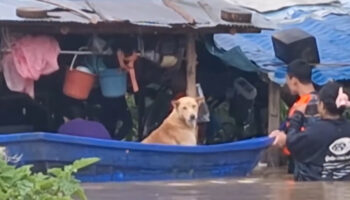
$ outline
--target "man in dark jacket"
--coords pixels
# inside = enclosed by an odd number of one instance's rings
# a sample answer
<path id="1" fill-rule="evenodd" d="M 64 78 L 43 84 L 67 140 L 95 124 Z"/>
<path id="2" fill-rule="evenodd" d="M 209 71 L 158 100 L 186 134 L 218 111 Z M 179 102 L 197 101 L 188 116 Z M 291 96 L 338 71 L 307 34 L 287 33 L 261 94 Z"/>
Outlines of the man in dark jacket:
<path id="1" fill-rule="evenodd" d="M 312 75 L 312 69 L 313 67 L 306 62 L 302 60 L 296 60 L 289 64 L 287 68 L 287 72 L 286 83 L 292 95 L 298 95 L 298 99 L 289 110 L 288 118 L 285 124 L 287 126 L 281 128 L 281 130 L 287 133 L 289 128 L 289 119 L 292 118 L 295 113 L 297 107 L 305 105 L 306 109 L 305 114 L 305 118 L 303 126 L 299 127 L 302 132 L 307 125 L 317 120 L 318 116 L 317 106 L 318 102 L 318 97 L 317 95 L 311 79 Z M 293 158 L 289 156 L 291 155 L 287 147 L 283 148 L 283 152 L 285 155 L 290 157 L 289 162 L 289 172 L 292 173 L 294 172 L 294 165 Z"/>

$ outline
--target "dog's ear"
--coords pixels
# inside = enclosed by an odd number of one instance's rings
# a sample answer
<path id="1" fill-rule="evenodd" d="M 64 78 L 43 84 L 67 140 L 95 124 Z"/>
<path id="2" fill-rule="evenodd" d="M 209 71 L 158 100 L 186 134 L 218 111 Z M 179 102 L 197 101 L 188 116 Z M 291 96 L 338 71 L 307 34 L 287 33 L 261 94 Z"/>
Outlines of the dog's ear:
<path id="1" fill-rule="evenodd" d="M 173 107 L 174 108 L 178 108 L 178 107 L 180 104 L 180 102 L 176 100 L 173 100 L 171 103 Z"/>
<path id="2" fill-rule="evenodd" d="M 205 102 L 205 99 L 202 97 L 197 97 L 196 100 L 197 104 L 200 105 Z"/>

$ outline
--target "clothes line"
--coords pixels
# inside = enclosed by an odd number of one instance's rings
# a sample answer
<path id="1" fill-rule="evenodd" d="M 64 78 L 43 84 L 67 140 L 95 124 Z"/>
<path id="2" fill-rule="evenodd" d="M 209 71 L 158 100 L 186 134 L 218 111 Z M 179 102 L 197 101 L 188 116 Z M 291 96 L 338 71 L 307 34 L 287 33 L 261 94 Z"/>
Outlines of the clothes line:
<path id="1" fill-rule="evenodd" d="M 62 50 L 61 49 L 60 54 L 71 55 L 112 55 L 112 53 L 108 52 L 103 52 L 101 53 L 102 52 L 97 53 L 99 52 L 87 51 L 82 51 L 66 50 Z M 9 53 L 12 51 L 9 49 L 4 49 L 0 50 L 1 53 Z"/>
<path id="2" fill-rule="evenodd" d="M 74 55 L 112 55 L 112 53 L 108 52 L 99 53 L 91 51 L 73 51 L 67 50 L 63 50 L 59 52 L 61 53 L 59 54 Z"/>

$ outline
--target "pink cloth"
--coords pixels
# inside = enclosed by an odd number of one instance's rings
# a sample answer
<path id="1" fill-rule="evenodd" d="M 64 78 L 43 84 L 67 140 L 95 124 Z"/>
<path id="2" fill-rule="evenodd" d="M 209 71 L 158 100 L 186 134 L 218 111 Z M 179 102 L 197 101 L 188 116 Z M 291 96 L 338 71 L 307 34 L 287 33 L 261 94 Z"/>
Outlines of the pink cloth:
<path id="1" fill-rule="evenodd" d="M 12 91 L 21 92 L 25 93 L 34 98 L 34 81 L 37 81 L 41 75 L 47 75 L 52 73 L 58 70 L 59 68 L 57 60 L 60 50 L 59 44 L 54 38 L 46 36 L 25 36 L 14 42 L 11 48 L 11 53 L 5 54 L 1 62 L 3 69 L 4 75 L 8 88 Z"/>

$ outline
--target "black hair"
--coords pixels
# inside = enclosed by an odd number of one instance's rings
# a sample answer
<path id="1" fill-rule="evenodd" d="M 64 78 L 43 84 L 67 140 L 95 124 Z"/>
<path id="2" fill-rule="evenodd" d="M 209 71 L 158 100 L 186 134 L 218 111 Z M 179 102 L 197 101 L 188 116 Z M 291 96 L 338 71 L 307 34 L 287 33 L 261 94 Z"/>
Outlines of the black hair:
<path id="1" fill-rule="evenodd" d="M 111 46 L 113 51 L 118 51 L 116 50 L 121 49 L 125 54 L 127 56 L 131 55 L 133 52 L 137 50 L 138 46 L 137 39 L 136 37 L 128 36 L 127 37 L 123 37 L 119 39 L 113 39 L 111 42 Z"/>
<path id="2" fill-rule="evenodd" d="M 312 72 L 313 66 L 309 64 L 306 61 L 298 59 L 290 63 L 287 67 L 287 72 L 288 76 L 297 78 L 301 83 L 306 84 L 312 83 L 311 76 L 312 78 Z"/>
<path id="3" fill-rule="evenodd" d="M 85 118 L 86 115 L 84 109 L 84 105 L 81 103 L 71 103 L 64 109 L 63 114 L 66 117 L 71 120 L 78 118 Z"/>
<path id="4" fill-rule="evenodd" d="M 337 108 L 336 104 L 336 100 L 338 96 L 338 94 L 340 87 L 343 87 L 340 84 L 333 82 L 329 83 L 328 83 L 324 86 L 322 88 L 319 92 L 319 100 L 324 104 L 324 108 L 328 111 L 329 114 L 336 115 L 342 115 L 346 108 L 344 107 Z"/>

